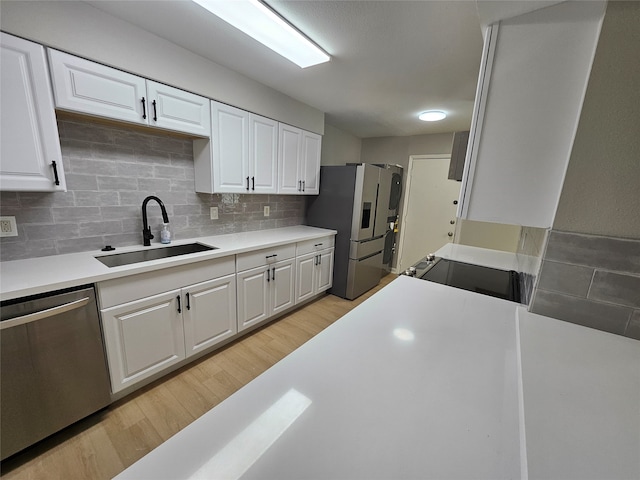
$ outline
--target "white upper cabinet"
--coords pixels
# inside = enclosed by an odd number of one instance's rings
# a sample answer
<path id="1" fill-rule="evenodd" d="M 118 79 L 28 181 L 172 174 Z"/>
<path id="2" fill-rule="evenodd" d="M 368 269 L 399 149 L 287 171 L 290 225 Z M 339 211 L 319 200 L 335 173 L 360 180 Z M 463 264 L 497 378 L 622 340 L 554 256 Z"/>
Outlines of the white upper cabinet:
<path id="1" fill-rule="evenodd" d="M 249 112 L 227 105 L 212 101 L 211 105 L 212 125 L 212 136 L 211 140 L 213 169 L 213 189 L 210 193 L 249 193 L 248 146 Z M 200 177 L 197 171 L 195 177 Z"/>
<path id="2" fill-rule="evenodd" d="M 0 87 L 1 91 L 0 104 L 0 134 L 1 140 L 0 191 L 66 191 L 66 187 L 57 126 L 44 48 L 39 45 L 1 32 Z"/>
<path id="3" fill-rule="evenodd" d="M 202 97 L 106 66 L 55 50 L 48 49 L 56 106 L 55 108 L 144 125 L 148 125 L 200 136 L 210 136 L 209 100 Z"/>
<path id="4" fill-rule="evenodd" d="M 249 114 L 249 174 L 251 178 L 251 193 L 277 193 L 277 164 L 278 142 L 278 122 L 270 119 L 253 114 Z"/>
<path id="5" fill-rule="evenodd" d="M 279 131 L 278 178 L 278 194 L 319 194 L 319 180 L 321 145 L 321 136 L 286 124 L 280 124 Z"/>
<path id="6" fill-rule="evenodd" d="M 205 137 L 209 137 L 211 133 L 209 99 L 147 79 L 146 83 L 147 91 L 147 98 L 150 103 L 148 115 L 149 125 L 153 125 L 158 127 Z"/>
<path id="7" fill-rule="evenodd" d="M 209 193 L 276 193 L 277 152 L 278 144 L 277 132 L 278 122 L 245 111 L 219 102 L 211 101 L 212 121 L 212 136 L 210 148 L 212 148 L 212 182 L 204 182 L 200 189 L 197 181 L 197 190 Z M 208 184 L 213 184 L 213 191 L 206 191 Z M 196 169 L 199 170 L 199 159 L 196 157 Z M 198 170 L 197 177 L 202 174 Z M 205 153 L 204 164 L 207 161 Z"/>
<path id="8" fill-rule="evenodd" d="M 553 6 L 504 20 L 487 28 L 461 190 L 458 216 L 465 219 L 549 228 L 553 222 L 579 119 L 606 5 L 602 2 L 564 2 Z"/>

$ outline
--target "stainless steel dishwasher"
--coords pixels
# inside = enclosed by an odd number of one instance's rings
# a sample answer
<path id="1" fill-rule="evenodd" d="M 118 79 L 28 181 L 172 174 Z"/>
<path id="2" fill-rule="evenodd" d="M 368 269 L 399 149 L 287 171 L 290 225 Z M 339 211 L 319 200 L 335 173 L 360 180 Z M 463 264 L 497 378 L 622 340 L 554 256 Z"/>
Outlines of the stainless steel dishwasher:
<path id="1" fill-rule="evenodd" d="M 110 404 L 110 386 L 94 289 L 92 285 L 85 286 L 2 302 L 0 306 L 0 427 L 1 431 L 0 455 L 3 459 Z"/>

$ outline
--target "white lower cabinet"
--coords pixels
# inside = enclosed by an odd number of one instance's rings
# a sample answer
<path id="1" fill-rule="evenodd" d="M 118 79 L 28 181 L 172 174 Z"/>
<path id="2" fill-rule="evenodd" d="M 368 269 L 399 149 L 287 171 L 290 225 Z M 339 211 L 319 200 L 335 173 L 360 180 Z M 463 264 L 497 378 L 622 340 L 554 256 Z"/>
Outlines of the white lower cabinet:
<path id="1" fill-rule="evenodd" d="M 334 249 L 330 248 L 317 252 L 310 253 L 297 257 L 296 262 L 296 303 L 301 302 L 331 288 L 333 275 L 333 269 Z"/>
<path id="2" fill-rule="evenodd" d="M 102 324 L 113 393 L 119 392 L 229 338 L 237 333 L 235 263 L 232 255 L 228 258 L 201 262 L 197 264 L 170 268 L 165 271 L 144 273 L 127 278 L 110 280 L 98 284 L 98 295 L 100 300 Z M 164 291 L 168 287 L 180 287 Z"/>
<path id="3" fill-rule="evenodd" d="M 294 267 L 295 259 L 289 259 L 244 271 L 237 274 L 238 296 L 238 332 L 249 327 L 275 315 L 295 305 L 295 272 Z"/>
<path id="4" fill-rule="evenodd" d="M 178 310 L 179 289 L 163 293 L 103 310 L 101 313 L 112 387 L 114 393 L 167 368 L 185 358 L 185 348 L 183 320 Z"/>
<path id="5" fill-rule="evenodd" d="M 183 289 L 182 296 L 184 303 L 182 310 L 184 324 L 185 354 L 187 358 L 234 335 L 237 331 L 236 324 L 236 283 L 235 274 L 200 283 Z"/>

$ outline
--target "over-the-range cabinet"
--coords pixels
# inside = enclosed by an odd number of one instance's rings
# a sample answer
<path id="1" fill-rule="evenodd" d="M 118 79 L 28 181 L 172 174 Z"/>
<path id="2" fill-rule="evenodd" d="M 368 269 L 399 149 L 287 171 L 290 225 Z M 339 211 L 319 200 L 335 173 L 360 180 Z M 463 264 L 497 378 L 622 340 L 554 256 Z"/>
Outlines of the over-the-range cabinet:
<path id="1" fill-rule="evenodd" d="M 355 164 L 342 166 L 322 166 L 320 173 L 320 191 L 318 196 L 309 200 L 307 208 L 307 225 L 334 229 L 338 232 L 336 236 L 332 294 L 349 299 L 354 299 L 378 284 L 385 271 L 383 263 L 383 254 L 386 235 L 390 229 L 388 221 L 389 203 L 393 174 L 390 170 L 369 164 Z"/>

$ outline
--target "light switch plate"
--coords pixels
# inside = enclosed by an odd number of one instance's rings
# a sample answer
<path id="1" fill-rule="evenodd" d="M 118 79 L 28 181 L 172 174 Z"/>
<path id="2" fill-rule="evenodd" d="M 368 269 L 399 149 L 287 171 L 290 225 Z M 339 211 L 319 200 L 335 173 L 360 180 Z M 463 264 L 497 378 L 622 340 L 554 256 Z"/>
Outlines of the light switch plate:
<path id="1" fill-rule="evenodd" d="M 270 216 L 270 206 L 266 205 L 265 207 L 264 205 L 264 216 L 266 217 Z"/>
<path id="2" fill-rule="evenodd" d="M 215 220 L 219 219 L 218 214 L 218 207 L 210 207 L 210 219 Z"/>
<path id="3" fill-rule="evenodd" d="M 5 237 L 18 236 L 16 221 L 14 216 L 0 216 L 0 237 Z"/>

